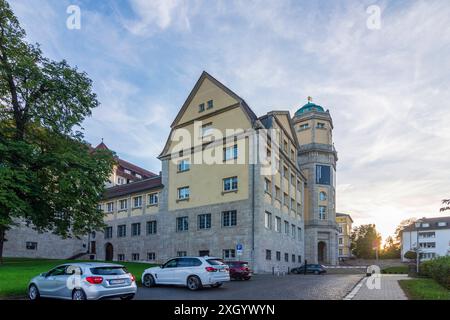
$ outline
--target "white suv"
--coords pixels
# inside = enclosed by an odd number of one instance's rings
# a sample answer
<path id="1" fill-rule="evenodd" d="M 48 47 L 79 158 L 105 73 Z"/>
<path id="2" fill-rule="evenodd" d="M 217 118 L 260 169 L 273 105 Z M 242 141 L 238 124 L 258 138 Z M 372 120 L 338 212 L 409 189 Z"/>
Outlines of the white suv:
<path id="1" fill-rule="evenodd" d="M 150 287 L 161 284 L 174 285 L 181 285 L 186 286 L 191 290 L 196 290 L 202 288 L 202 286 L 208 285 L 214 288 L 219 287 L 225 282 L 230 281 L 229 271 L 229 267 L 224 263 L 222 259 L 207 256 L 203 257 L 181 257 L 172 259 L 168 261 L 162 266 L 149 268 L 144 271 L 142 275 L 142 282 L 145 287 Z"/>

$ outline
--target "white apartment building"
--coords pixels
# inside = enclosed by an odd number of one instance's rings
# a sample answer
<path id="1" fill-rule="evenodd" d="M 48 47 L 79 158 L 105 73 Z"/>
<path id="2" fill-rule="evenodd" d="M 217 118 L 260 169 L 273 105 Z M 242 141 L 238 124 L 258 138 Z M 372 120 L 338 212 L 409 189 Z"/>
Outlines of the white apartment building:
<path id="1" fill-rule="evenodd" d="M 417 247 L 417 242 L 419 245 L 420 260 L 428 260 L 436 257 L 450 255 L 450 216 L 446 217 L 428 218 L 419 219 L 420 227 L 417 228 L 415 223 L 407 227 L 402 231 L 401 242 L 401 253 L 402 261 L 409 261 L 403 255 L 408 251 L 415 251 Z"/>

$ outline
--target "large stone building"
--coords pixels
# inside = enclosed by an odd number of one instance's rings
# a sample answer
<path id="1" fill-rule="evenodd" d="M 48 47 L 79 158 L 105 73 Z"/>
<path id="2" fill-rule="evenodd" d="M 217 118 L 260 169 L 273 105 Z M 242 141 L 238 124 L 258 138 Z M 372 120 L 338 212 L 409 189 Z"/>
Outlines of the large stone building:
<path id="1" fill-rule="evenodd" d="M 288 269 L 306 260 L 310 263 L 336 264 L 338 259 L 335 205 L 335 177 L 337 156 L 332 141 L 332 120 L 328 111 L 310 101 L 291 117 L 288 111 L 273 111 L 258 117 L 242 98 L 204 71 L 171 125 L 171 131 L 160 157 L 162 169 L 160 175 L 153 175 L 134 182 L 122 185 L 118 183 L 107 189 L 100 205 L 105 213 L 105 221 L 108 226 L 103 233 L 89 235 L 88 244 L 93 259 L 126 260 L 162 262 L 173 256 L 196 255 L 220 256 L 226 259 L 240 259 L 249 261 L 256 272 L 270 272 L 274 268 Z"/>

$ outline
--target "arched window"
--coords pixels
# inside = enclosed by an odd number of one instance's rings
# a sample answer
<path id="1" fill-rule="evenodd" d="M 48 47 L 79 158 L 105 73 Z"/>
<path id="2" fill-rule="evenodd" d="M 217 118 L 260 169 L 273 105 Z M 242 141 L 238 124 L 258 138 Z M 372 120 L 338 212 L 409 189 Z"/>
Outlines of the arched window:
<path id="1" fill-rule="evenodd" d="M 327 194 L 325 192 L 321 191 L 319 194 L 319 197 L 320 201 L 324 201 L 327 200 Z"/>

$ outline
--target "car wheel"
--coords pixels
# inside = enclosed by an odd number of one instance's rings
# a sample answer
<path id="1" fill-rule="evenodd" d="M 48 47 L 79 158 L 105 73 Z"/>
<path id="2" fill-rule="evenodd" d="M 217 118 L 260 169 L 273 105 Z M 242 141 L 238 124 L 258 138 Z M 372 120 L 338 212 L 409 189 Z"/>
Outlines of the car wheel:
<path id="1" fill-rule="evenodd" d="M 250 277 L 244 277 L 243 279 L 246 281 L 250 280 L 252 278 Z"/>
<path id="2" fill-rule="evenodd" d="M 214 283 L 216 284 L 212 284 L 211 287 L 213 288 L 217 288 L 223 285 L 223 283 Z"/>
<path id="3" fill-rule="evenodd" d="M 315 276 L 316 275 L 320 274 L 320 272 L 316 270 L 317 271 L 314 271 Z"/>
<path id="4" fill-rule="evenodd" d="M 38 300 L 40 298 L 40 294 L 38 289 L 36 285 L 33 284 L 29 286 L 28 292 L 28 296 L 30 300 Z"/>
<path id="5" fill-rule="evenodd" d="M 155 281 L 152 275 L 150 274 L 146 274 L 144 277 L 143 285 L 146 287 L 153 287 L 155 285 Z"/>
<path id="6" fill-rule="evenodd" d="M 132 300 L 135 296 L 135 294 L 129 294 L 131 295 L 121 296 L 120 299 L 123 300 Z"/>
<path id="7" fill-rule="evenodd" d="M 189 290 L 194 291 L 199 289 L 202 287 L 200 279 L 196 276 L 191 276 L 187 278 L 187 286 Z"/>
<path id="8" fill-rule="evenodd" d="M 73 291 L 72 296 L 72 300 L 86 300 L 86 296 L 83 290 L 77 289 Z"/>

